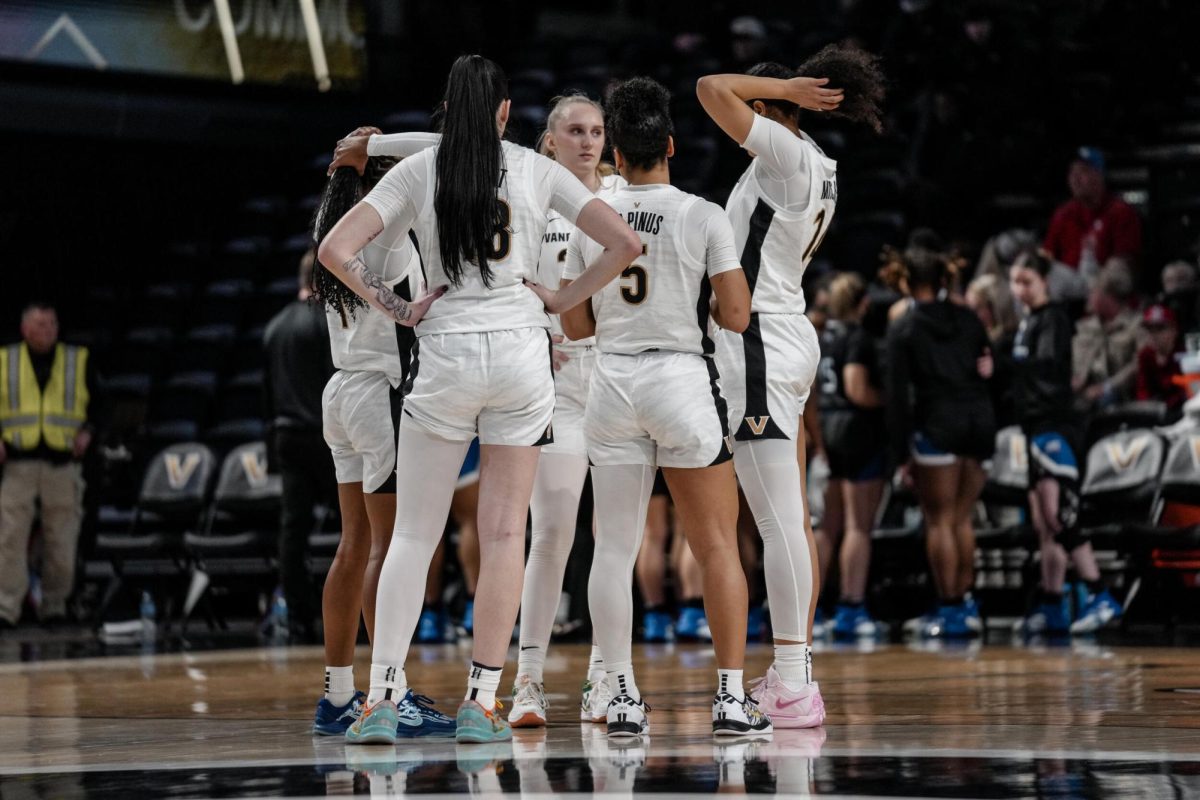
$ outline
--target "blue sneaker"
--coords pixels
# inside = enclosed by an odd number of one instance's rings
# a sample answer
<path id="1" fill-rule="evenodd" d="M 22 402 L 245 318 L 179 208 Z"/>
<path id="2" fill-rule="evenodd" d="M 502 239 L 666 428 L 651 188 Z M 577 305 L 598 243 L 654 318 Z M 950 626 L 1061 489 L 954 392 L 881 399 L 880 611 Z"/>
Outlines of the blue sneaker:
<path id="1" fill-rule="evenodd" d="M 444 736 L 448 737 L 454 735 L 456 727 L 455 721 L 433 708 L 433 700 L 425 696 L 417 694 L 410 689 L 397 707 L 398 722 L 396 732 L 397 738 L 415 738 Z"/>
<path id="2" fill-rule="evenodd" d="M 1039 603 L 1030 615 L 1017 623 L 1016 632 L 1028 635 L 1038 635 L 1042 634 L 1061 635 L 1069 632 L 1071 624 L 1068 599 L 1064 596 L 1060 603 Z"/>
<path id="3" fill-rule="evenodd" d="M 688 640 L 696 640 L 701 637 L 702 627 L 707 627 L 707 622 L 703 608 L 685 607 L 680 613 L 675 626 L 675 633 L 677 638 Z"/>
<path id="4" fill-rule="evenodd" d="M 415 638 L 417 643 L 426 644 L 444 643 L 441 615 L 435 610 L 427 608 L 422 611 L 419 619 Z"/>
<path id="5" fill-rule="evenodd" d="M 939 605 L 936 611 L 925 618 L 925 622 L 920 631 L 921 636 L 925 638 L 966 638 L 970 635 L 961 606 L 951 606 Z"/>
<path id="6" fill-rule="evenodd" d="M 822 609 L 818 607 L 815 612 L 812 633 L 812 638 L 822 638 L 829 634 L 831 630 L 831 621 L 827 618 Z"/>
<path id="7" fill-rule="evenodd" d="M 1079 617 L 1070 627 L 1070 634 L 1088 634 L 1096 632 L 1121 616 L 1123 608 L 1107 590 L 1103 590 L 1096 594 L 1090 596 Z"/>
<path id="8" fill-rule="evenodd" d="M 984 627 L 978 604 L 973 595 L 967 594 L 960 609 L 966 625 L 972 635 L 982 635 Z"/>
<path id="9" fill-rule="evenodd" d="M 358 690 L 345 706 L 336 706 L 324 697 L 319 700 L 312 729 L 312 734 L 326 736 L 339 736 L 344 735 L 346 731 L 360 716 L 366 699 L 366 694 Z"/>
<path id="10" fill-rule="evenodd" d="M 759 642 L 764 640 L 767 634 L 764 608 L 760 605 L 753 605 L 748 609 L 747 630 L 747 642 Z"/>
<path id="11" fill-rule="evenodd" d="M 455 738 L 458 743 L 484 743 L 508 741 L 512 739 L 512 729 L 508 722 L 498 712 L 501 707 L 498 701 L 495 709 L 489 711 L 473 700 L 464 700 L 458 709 Z"/>
<path id="12" fill-rule="evenodd" d="M 394 744 L 397 738 L 398 716 L 397 704 L 390 700 L 382 700 L 374 705 L 364 709 L 362 715 L 347 728 L 345 735 L 348 744 Z M 411 718 L 411 712 L 407 715 Z"/>
<path id="13" fill-rule="evenodd" d="M 832 631 L 835 638 L 844 639 L 865 638 L 878 636 L 878 625 L 862 605 L 856 606 L 838 605 L 832 626 Z"/>
<path id="14" fill-rule="evenodd" d="M 472 599 L 467 601 L 462 620 L 462 627 L 469 636 L 473 633 L 473 618 L 474 600 Z"/>
<path id="15" fill-rule="evenodd" d="M 671 641 L 673 635 L 670 616 L 662 611 L 652 611 L 644 613 L 643 622 L 643 641 L 649 643 L 662 643 Z"/>

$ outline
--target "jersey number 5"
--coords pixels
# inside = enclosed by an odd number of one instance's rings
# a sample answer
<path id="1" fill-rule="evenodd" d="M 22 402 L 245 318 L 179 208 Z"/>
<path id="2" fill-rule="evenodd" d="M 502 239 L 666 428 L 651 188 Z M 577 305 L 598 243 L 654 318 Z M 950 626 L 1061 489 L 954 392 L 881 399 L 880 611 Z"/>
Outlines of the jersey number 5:
<path id="1" fill-rule="evenodd" d="M 620 291 L 622 299 L 631 304 L 638 305 L 645 301 L 648 294 L 648 274 L 645 268 L 636 264 L 632 264 L 620 273 L 622 279 Z M 644 244 L 642 250 L 643 255 L 648 255 L 648 246 Z M 626 279 L 630 279 L 630 283 L 626 283 Z"/>
<path id="2" fill-rule="evenodd" d="M 487 255 L 489 261 L 502 261 L 508 257 L 511 247 L 511 209 L 507 202 L 497 198 L 497 217 L 493 235 L 492 249 Z"/>

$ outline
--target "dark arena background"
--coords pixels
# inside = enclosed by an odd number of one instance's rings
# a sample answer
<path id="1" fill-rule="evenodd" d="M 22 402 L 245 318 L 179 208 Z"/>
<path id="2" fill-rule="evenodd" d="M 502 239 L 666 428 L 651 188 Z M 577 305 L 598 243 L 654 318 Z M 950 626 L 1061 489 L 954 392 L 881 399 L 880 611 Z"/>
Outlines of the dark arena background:
<path id="1" fill-rule="evenodd" d="M 0 4 L 0 343 L 4 349 L 0 529 L 0 798 L 329 796 L 774 793 L 805 797 L 1068 798 L 1200 798 L 1200 63 L 1200 4 L 1191 0 L 795 0 L 791 2 L 310 0 L 3 0 Z M 667 500 L 652 506 L 641 556 L 660 566 L 653 591 L 640 558 L 634 582 L 634 666 L 653 711 L 650 735 L 616 740 L 577 713 L 592 639 L 588 599 L 595 505 L 586 485 L 545 665 L 546 726 L 516 729 L 511 740 L 472 745 L 434 736 L 366 747 L 312 733 L 313 708 L 323 696 L 321 590 L 345 525 L 329 469 L 285 502 L 273 374 L 300 378 L 329 356 L 283 361 L 263 344 L 268 323 L 298 304 L 298 277 L 337 142 L 361 125 L 392 133 L 434 130 L 450 65 L 462 54 L 481 53 L 506 70 L 512 104 L 506 139 L 537 147 L 553 97 L 578 91 L 601 103 L 616 82 L 647 75 L 668 88 L 674 129 L 673 184 L 723 206 L 750 159 L 697 102 L 697 79 L 775 61 L 793 68 L 830 43 L 872 52 L 886 80 L 881 133 L 830 114 L 801 111 L 800 127 L 837 165 L 837 214 L 802 276 L 808 316 L 822 333 L 822 358 L 808 404 L 830 414 L 843 375 L 826 342 L 847 314 L 838 294 L 858 275 L 860 323 L 881 358 L 913 292 L 896 268 L 915 252 L 937 254 L 951 269 L 938 298 L 976 310 L 990 337 L 997 446 L 966 525 L 974 540 L 966 627 L 930 567 L 939 540 L 918 480 L 876 440 L 880 463 L 868 519 L 849 522 L 824 448 L 810 435 L 806 494 L 823 571 L 811 661 L 828 711 L 824 725 L 735 740 L 710 736 L 708 711 L 715 654 L 691 555 Z M 1041 245 L 1053 264 L 1050 290 L 1071 318 L 1071 386 L 1056 412 L 1077 426 L 1078 484 L 1071 548 L 1089 546 L 1095 562 L 1069 561 L 1064 582 L 1051 588 L 1028 489 L 1031 451 L 1013 412 L 1013 344 L 1027 324 L 1009 286 L 1023 253 Z M 471 659 L 478 542 L 457 493 L 406 670 L 412 686 L 452 713 Z M 48 420 L 41 449 L 22 452 L 21 415 L 26 320 L 55 313 L 61 343 L 87 348 L 87 384 L 86 441 L 54 447 Z M 745 677 L 759 678 L 773 661 L 762 544 L 745 504 L 739 530 L 750 599 Z M 70 466 L 80 478 L 62 497 L 27 471 Z M 372 655 L 364 626 L 355 653 L 355 686 L 366 691 Z M 507 711 L 519 644 L 516 631 L 499 690 Z M 888 385 L 881 407 L 910 402 L 913 387 Z M 866 588 L 845 589 L 856 557 Z M 852 535 L 868 549 L 847 555 Z"/>

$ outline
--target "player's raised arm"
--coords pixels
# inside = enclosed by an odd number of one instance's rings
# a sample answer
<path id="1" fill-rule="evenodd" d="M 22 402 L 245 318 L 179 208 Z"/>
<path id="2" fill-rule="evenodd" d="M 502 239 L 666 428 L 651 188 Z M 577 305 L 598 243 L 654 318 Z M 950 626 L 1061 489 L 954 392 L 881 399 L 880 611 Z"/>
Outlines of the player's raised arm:
<path id="1" fill-rule="evenodd" d="M 744 142 L 749 134 L 756 113 L 764 114 L 765 100 L 778 100 L 790 102 L 802 108 L 817 111 L 833 111 L 840 105 L 844 96 L 840 88 L 825 88 L 830 81 L 826 78 L 796 77 L 788 79 L 732 74 L 720 74 L 701 77 L 697 84 L 697 97 L 707 113 L 720 128 L 740 145 Z"/>

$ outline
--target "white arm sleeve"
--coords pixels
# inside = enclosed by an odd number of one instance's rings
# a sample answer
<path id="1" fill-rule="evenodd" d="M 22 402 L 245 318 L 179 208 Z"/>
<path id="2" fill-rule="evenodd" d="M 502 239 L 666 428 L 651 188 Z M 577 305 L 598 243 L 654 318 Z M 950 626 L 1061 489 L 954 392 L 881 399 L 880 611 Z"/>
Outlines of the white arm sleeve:
<path id="1" fill-rule="evenodd" d="M 367 153 L 369 157 L 380 156 L 399 158 L 407 158 L 440 143 L 441 135 L 436 133 L 414 132 L 393 134 L 372 135 L 368 138 Z"/>
<path id="2" fill-rule="evenodd" d="M 781 181 L 791 181 L 798 173 L 810 171 L 808 160 L 810 149 L 807 143 L 781 124 L 760 115 L 756 114 L 749 133 L 741 147 L 753 153 L 771 178 Z"/>
<path id="3" fill-rule="evenodd" d="M 688 211 L 688 216 L 685 227 L 685 245 L 690 256 L 706 264 L 706 272 L 709 277 L 728 271 L 741 268 L 731 223 L 722 208 L 708 201 L 695 202 Z"/>
<path id="4" fill-rule="evenodd" d="M 561 215 L 565 220 L 574 225 L 583 207 L 595 197 L 581 181 L 566 168 L 549 158 L 535 154 L 531 159 L 533 171 L 533 185 L 544 208 L 552 209 Z"/>
<path id="5" fill-rule="evenodd" d="M 411 228 L 427 197 L 427 184 L 430 172 L 428 163 L 431 152 L 427 150 L 419 156 L 406 159 L 389 171 L 363 200 L 378 212 L 385 226 L 397 225 L 403 232 Z"/>

